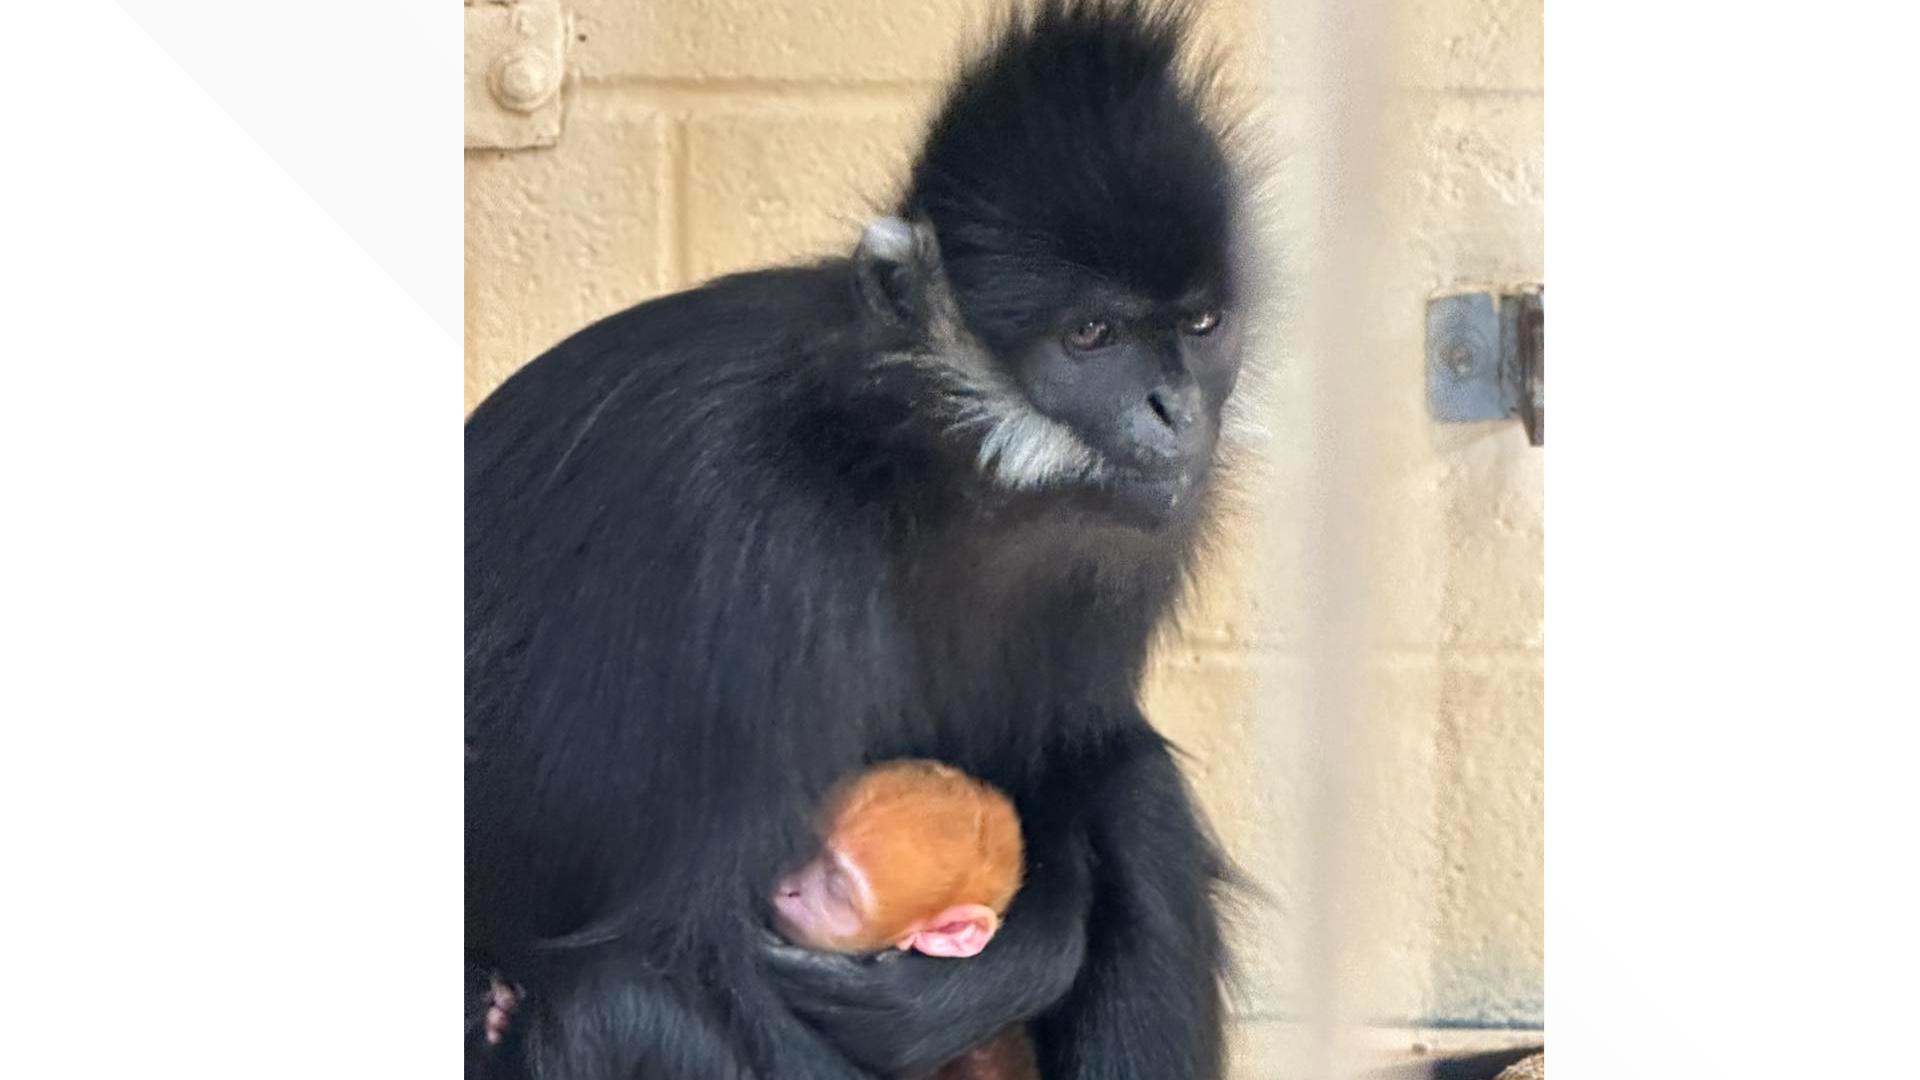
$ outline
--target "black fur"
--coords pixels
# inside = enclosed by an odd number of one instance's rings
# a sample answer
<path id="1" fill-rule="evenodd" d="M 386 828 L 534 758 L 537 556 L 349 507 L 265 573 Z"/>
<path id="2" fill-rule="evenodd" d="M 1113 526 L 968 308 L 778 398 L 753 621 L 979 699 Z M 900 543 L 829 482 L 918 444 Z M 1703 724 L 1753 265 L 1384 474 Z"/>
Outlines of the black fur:
<path id="1" fill-rule="evenodd" d="M 1196 291 L 1231 299 L 1229 172 L 1198 97 L 1179 77 L 1180 23 L 1140 3 L 1061 0 L 1015 20 L 962 79 L 931 132 L 901 211 L 921 225 L 912 254 L 739 274 L 608 317 L 526 366 L 476 409 L 467 426 L 467 918 L 470 1063 L 546 1077 L 886 1077 L 925 1071 L 1011 1023 L 1031 1021 L 1047 1077 L 1211 1078 L 1221 1074 L 1221 944 L 1212 895 L 1224 871 L 1169 753 L 1136 704 L 1150 637 L 1169 614 L 1207 519 L 1205 497 L 1148 526 L 1107 506 L 1099 483 L 1069 479 L 1013 489 L 982 467 L 980 411 L 1020 407 L 981 394 L 979 383 L 1092 290 L 1166 305 Z M 767 944 L 765 906 L 777 876 L 813 854 L 813 814 L 828 786 L 864 763 L 900 756 L 943 758 L 1011 792 L 1025 820 L 1028 879 L 993 946 L 972 960 L 826 958 Z M 474 1032 L 473 987 L 494 969 L 526 988 L 508 1053 L 486 1054 Z M 1205 384 L 1215 421 L 1231 371 Z"/>
<path id="2" fill-rule="evenodd" d="M 1029 19 L 1014 19 L 995 48 L 964 69 L 935 121 L 914 169 L 902 212 L 925 215 L 935 225 L 971 327 L 992 349 L 1009 350 L 1043 326 L 1045 314 L 1069 307 L 1089 275 L 1157 295 L 1177 296 L 1199 281 L 1228 282 L 1237 204 L 1233 177 L 1202 104 L 1199 78 L 1178 78 L 1185 36 L 1182 6 L 1120 3 L 1043 3 Z"/>

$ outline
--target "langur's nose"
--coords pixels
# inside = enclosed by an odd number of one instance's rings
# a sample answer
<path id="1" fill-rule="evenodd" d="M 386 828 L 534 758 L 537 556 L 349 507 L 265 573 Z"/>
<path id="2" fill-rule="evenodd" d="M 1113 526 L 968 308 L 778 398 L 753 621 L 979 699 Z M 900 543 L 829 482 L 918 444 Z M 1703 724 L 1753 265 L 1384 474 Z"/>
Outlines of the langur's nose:
<path id="1" fill-rule="evenodd" d="M 1130 411 L 1128 428 L 1130 437 L 1142 462 L 1150 467 L 1181 463 L 1193 453 L 1195 440 L 1200 429 L 1201 401 L 1198 387 L 1189 382 L 1184 385 L 1162 385 L 1155 388 Z"/>
<path id="2" fill-rule="evenodd" d="M 1197 388 L 1190 384 L 1179 388 L 1167 387 L 1156 388 L 1148 396 L 1147 403 L 1157 419 L 1165 426 L 1177 435 L 1192 425 L 1199 415 L 1199 394 Z"/>

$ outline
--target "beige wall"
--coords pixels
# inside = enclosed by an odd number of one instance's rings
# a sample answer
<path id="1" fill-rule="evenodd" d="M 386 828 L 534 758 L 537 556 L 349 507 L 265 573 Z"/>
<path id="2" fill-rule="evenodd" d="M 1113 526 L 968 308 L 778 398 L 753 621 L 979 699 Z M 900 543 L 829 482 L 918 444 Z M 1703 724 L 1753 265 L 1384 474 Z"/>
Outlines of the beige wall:
<path id="1" fill-rule="evenodd" d="M 1363 957 L 1366 1014 L 1388 1023 L 1536 1024 L 1542 1016 L 1542 456 L 1510 425 L 1434 425 L 1422 396 L 1422 308 L 1429 293 L 1458 283 L 1542 280 L 1541 14 L 1538 0 L 1405 0 L 1381 219 L 1397 243 L 1367 304 L 1379 312 L 1377 348 L 1405 374 L 1377 404 L 1381 465 L 1373 559 L 1382 604 L 1366 666 L 1375 742 L 1352 859 L 1362 870 L 1372 933 Z M 562 136 L 552 148 L 467 153 L 467 382 L 469 406 L 523 362 L 592 319 L 721 272 L 849 246 L 861 221 L 891 196 L 923 114 L 959 42 L 980 25 L 985 0 L 574 0 Z M 1225 840 L 1279 904 L 1241 937 L 1252 980 L 1241 1009 L 1253 1019 L 1299 1011 L 1298 935 L 1268 932 L 1302 909 L 1298 761 L 1250 751 L 1262 730 L 1293 719 L 1304 687 L 1303 562 L 1297 547 L 1244 525 L 1159 661 L 1148 696 L 1156 720 L 1195 756 L 1191 772 Z M 1252 0 L 1205 4 L 1209 23 L 1232 44 L 1232 80 L 1264 91 L 1280 168 L 1275 219 L 1282 250 L 1303 232 L 1287 194 L 1303 119 L 1304 6 L 1284 1 L 1269 21 Z M 1262 516 L 1283 519 L 1306 506 L 1305 420 L 1293 403 L 1314 362 L 1281 349 L 1270 392 L 1271 470 Z"/>

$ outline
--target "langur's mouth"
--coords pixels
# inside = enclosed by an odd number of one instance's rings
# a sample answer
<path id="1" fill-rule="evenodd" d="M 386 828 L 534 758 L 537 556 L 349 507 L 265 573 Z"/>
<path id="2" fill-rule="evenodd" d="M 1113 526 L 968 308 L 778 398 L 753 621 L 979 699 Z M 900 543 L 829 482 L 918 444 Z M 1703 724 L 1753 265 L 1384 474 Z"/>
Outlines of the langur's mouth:
<path id="1" fill-rule="evenodd" d="M 1121 467 L 1110 472 L 1103 489 L 1119 506 L 1127 517 L 1140 520 L 1150 527 L 1162 526 L 1186 516 L 1198 501 L 1201 484 L 1201 471 L 1191 468 L 1157 471 Z"/>

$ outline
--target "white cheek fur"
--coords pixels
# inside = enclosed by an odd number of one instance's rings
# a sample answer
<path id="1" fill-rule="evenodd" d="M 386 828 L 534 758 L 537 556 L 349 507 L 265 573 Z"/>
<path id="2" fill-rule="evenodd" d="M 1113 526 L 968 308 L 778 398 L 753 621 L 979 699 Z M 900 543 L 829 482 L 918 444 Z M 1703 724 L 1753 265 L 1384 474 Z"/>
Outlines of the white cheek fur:
<path id="1" fill-rule="evenodd" d="M 956 430 L 981 433 L 976 463 L 981 472 L 999 486 L 1016 490 L 1036 488 L 1051 482 L 1098 479 L 1108 470 L 1103 457 L 1067 426 L 1034 409 L 1017 387 L 1012 385 L 965 330 L 945 281 L 930 228 L 891 217 L 872 219 L 864 228 L 860 247 L 871 256 L 893 262 L 920 258 L 930 283 L 925 345 L 917 351 L 878 357 L 877 364 L 910 364 L 928 371 L 946 385 Z"/>
<path id="2" fill-rule="evenodd" d="M 978 422 L 988 425 L 976 460 L 981 470 L 1003 486 L 1018 489 L 1038 487 L 1050 481 L 1095 478 L 1102 472 L 1100 456 L 1069 428 L 1023 403 L 996 402 L 997 409 L 981 408 Z"/>

